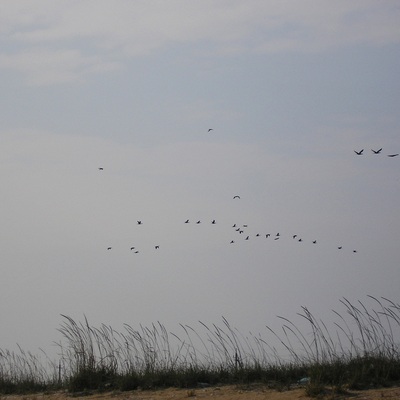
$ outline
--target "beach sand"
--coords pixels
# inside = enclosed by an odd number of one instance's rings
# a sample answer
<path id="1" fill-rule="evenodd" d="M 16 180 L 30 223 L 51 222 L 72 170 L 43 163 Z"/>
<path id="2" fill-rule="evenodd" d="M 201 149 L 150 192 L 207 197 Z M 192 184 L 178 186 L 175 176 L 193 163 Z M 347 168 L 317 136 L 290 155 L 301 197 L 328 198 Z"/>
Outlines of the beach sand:
<path id="1" fill-rule="evenodd" d="M 179 389 L 173 388 L 158 390 L 137 390 L 125 392 L 110 392 L 87 395 L 82 394 L 71 394 L 63 392 L 58 392 L 49 394 L 15 395 L 0 395 L 0 400 L 69 400 L 73 399 L 86 400 L 161 400 L 200 399 L 229 400 L 286 400 L 309 399 L 311 398 L 305 395 L 305 388 L 297 388 L 289 390 L 279 391 L 268 388 L 262 385 L 251 385 L 247 386 L 239 385 L 229 385 L 204 388 L 188 389 Z M 400 399 L 400 387 L 374 389 L 359 391 L 350 390 L 344 394 L 335 394 L 327 389 L 325 395 L 317 398 L 324 399 L 390 400 L 396 400 Z"/>

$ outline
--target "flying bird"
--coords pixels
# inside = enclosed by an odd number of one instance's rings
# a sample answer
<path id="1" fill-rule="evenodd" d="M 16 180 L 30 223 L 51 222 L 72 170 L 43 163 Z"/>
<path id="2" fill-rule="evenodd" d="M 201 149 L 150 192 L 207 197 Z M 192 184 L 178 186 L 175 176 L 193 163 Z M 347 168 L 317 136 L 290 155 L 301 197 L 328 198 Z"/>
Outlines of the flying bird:
<path id="1" fill-rule="evenodd" d="M 295 239 L 297 236 L 298 235 L 293 235 L 293 239 Z"/>
<path id="2" fill-rule="evenodd" d="M 185 222 L 186 224 L 189 223 L 189 219 L 188 218 Z"/>
<path id="3" fill-rule="evenodd" d="M 137 254 L 140 252 L 138 251 L 133 252 L 136 254 Z"/>
<path id="4" fill-rule="evenodd" d="M 266 238 L 270 237 L 270 234 L 266 234 Z"/>
<path id="5" fill-rule="evenodd" d="M 395 157 L 399 155 L 399 153 L 395 154 L 391 154 L 387 156 L 389 157 Z"/>
<path id="6" fill-rule="evenodd" d="M 315 240 L 311 243 L 316 244 L 318 242 Z"/>
<path id="7" fill-rule="evenodd" d="M 341 250 L 342 248 L 342 246 L 339 246 L 338 249 Z"/>
<path id="8" fill-rule="evenodd" d="M 380 152 L 381 152 L 383 148 L 381 148 L 378 150 L 371 149 L 371 151 L 375 154 L 380 154 Z"/>
<path id="9" fill-rule="evenodd" d="M 209 128 L 208 131 L 209 132 L 213 130 L 213 128 Z"/>
<path id="10" fill-rule="evenodd" d="M 98 170 L 102 170 L 101 171 L 105 169 L 103 167 L 99 167 Z"/>
<path id="11" fill-rule="evenodd" d="M 235 228 L 236 227 L 236 223 L 231 227 Z"/>
<path id="12" fill-rule="evenodd" d="M 235 243 L 234 242 L 233 239 L 230 243 L 231 244 Z"/>
<path id="13" fill-rule="evenodd" d="M 297 241 L 302 242 L 302 239 L 301 238 Z"/>
<path id="14" fill-rule="evenodd" d="M 200 224 L 202 222 L 200 220 L 196 222 L 196 224 Z"/>
<path id="15" fill-rule="evenodd" d="M 354 152 L 358 155 L 362 155 L 364 150 L 363 148 L 362 150 L 358 151 L 354 150 Z"/>
<path id="16" fill-rule="evenodd" d="M 249 236 L 247 236 L 245 240 L 249 240 Z"/>
<path id="17" fill-rule="evenodd" d="M 257 232 L 256 237 L 259 237 L 261 235 L 258 233 Z"/>
<path id="18" fill-rule="evenodd" d="M 143 224 L 142 223 L 142 221 L 138 220 L 137 223 L 139 225 Z"/>
<path id="19" fill-rule="evenodd" d="M 159 246 L 157 245 L 156 244 L 155 249 L 159 249 Z"/>
<path id="20" fill-rule="evenodd" d="M 112 248 L 113 247 L 108 247 L 107 250 L 111 250 Z"/>
<path id="21" fill-rule="evenodd" d="M 135 247 L 131 247 L 130 249 L 131 251 L 135 249 Z"/>
<path id="22" fill-rule="evenodd" d="M 236 195 L 232 198 L 235 199 L 240 199 L 240 196 Z"/>
<path id="23" fill-rule="evenodd" d="M 216 224 L 215 218 L 214 220 L 212 220 L 211 224 L 212 222 L 212 224 Z"/>
<path id="24" fill-rule="evenodd" d="M 353 253 L 357 253 L 357 250 L 353 250 Z"/>
<path id="25" fill-rule="evenodd" d="M 276 236 L 280 236 L 280 235 L 279 231 L 276 235 Z"/>

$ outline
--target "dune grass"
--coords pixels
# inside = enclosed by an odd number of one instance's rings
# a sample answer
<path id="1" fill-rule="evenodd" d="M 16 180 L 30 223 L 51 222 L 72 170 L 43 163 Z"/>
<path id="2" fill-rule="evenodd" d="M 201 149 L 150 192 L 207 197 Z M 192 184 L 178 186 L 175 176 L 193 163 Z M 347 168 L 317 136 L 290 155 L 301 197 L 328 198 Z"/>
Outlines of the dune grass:
<path id="1" fill-rule="evenodd" d="M 63 315 L 63 322 L 59 329 L 62 340 L 57 343 L 59 356 L 57 361 L 50 361 L 43 351 L 39 357 L 19 348 L 18 353 L 0 349 L 0 393 L 18 393 L 37 392 L 62 388 L 74 392 L 101 390 L 127 390 L 172 387 L 189 388 L 208 385 L 261 382 L 278 389 L 290 388 L 300 382 L 304 383 L 307 394 L 317 396 L 327 385 L 339 392 L 348 388 L 362 389 L 377 386 L 385 386 L 400 382 L 400 305 L 388 299 L 368 296 L 374 307 L 369 308 L 360 301 L 354 304 L 345 299 L 340 300 L 345 312 L 332 311 L 336 321 L 331 329 L 320 319 L 316 319 L 306 307 L 302 307 L 298 316 L 307 328 L 300 329 L 295 323 L 284 317 L 278 317 L 282 322 L 279 332 L 266 327 L 267 338 L 260 335 L 243 335 L 223 317 L 221 326 L 199 323 L 198 329 L 183 324 L 179 326 L 179 333 L 170 333 L 160 321 L 148 327 L 140 326 L 138 330 L 126 324 L 122 332 L 115 331 L 112 327 L 105 325 L 98 327 L 91 326 L 86 318 L 81 322 L 74 321 L 71 317 Z"/>

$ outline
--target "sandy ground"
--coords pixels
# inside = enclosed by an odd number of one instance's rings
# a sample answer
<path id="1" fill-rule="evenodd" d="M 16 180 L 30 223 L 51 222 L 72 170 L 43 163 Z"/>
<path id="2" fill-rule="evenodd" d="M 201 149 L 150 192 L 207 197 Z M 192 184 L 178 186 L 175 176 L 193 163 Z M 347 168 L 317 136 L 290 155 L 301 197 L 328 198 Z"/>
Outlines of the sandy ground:
<path id="1" fill-rule="evenodd" d="M 74 399 L 83 400 L 174 400 L 193 398 L 198 399 L 230 400 L 286 400 L 309 399 L 305 394 L 304 388 L 299 388 L 283 391 L 272 390 L 264 386 L 247 386 L 223 386 L 206 388 L 190 389 L 169 389 L 149 391 L 136 390 L 128 392 L 108 393 L 94 394 L 89 396 L 79 395 L 73 395 L 59 392 L 51 394 L 41 394 L 18 396 L 0 396 L 0 400 L 70 400 Z M 327 391 L 323 397 L 318 397 L 321 399 L 346 399 L 369 400 L 400 400 L 400 387 L 395 387 L 360 391 L 350 391 L 346 394 L 336 395 Z"/>

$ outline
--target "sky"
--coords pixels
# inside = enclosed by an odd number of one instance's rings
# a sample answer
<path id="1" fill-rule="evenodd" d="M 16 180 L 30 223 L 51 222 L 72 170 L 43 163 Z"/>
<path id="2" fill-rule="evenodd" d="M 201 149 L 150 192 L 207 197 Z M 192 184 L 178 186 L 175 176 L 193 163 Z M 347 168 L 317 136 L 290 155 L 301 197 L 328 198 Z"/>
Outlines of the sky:
<path id="1" fill-rule="evenodd" d="M 180 323 L 197 327 L 199 322 L 222 325 L 222 316 L 241 331 L 267 334 L 265 326 L 279 327 L 278 314 L 294 320 L 302 305 L 326 321 L 334 317 L 330 310 L 341 311 L 340 299 L 368 301 L 368 295 L 399 301 L 400 213 L 400 157 L 387 157 L 400 152 L 400 3 L 396 0 L 279 1 L 267 0 L 171 1 L 83 0 L 2 0 L 0 4 L 0 167 L 1 196 L 0 221 L 0 292 L 1 348 L 52 349 L 52 342 L 60 340 L 61 313 L 81 322 L 85 315 L 94 327 L 104 323 L 120 331 L 125 323 L 137 327 L 159 321 L 175 333 Z"/>

